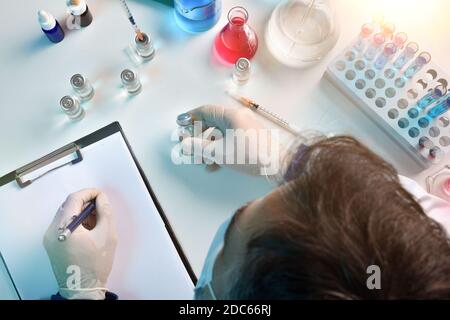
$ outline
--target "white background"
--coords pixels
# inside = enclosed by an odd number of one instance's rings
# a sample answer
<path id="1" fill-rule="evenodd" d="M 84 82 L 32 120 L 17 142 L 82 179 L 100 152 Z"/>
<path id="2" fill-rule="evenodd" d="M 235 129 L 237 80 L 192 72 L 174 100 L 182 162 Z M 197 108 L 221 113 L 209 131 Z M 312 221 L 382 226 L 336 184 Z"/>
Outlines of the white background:
<path id="1" fill-rule="evenodd" d="M 149 0 L 130 0 L 129 4 L 143 30 L 154 37 L 158 51 L 154 60 L 139 69 L 144 86 L 141 94 L 129 100 L 120 89 L 120 73 L 122 69 L 134 66 L 124 53 L 124 49 L 132 42 L 132 31 L 118 0 L 92 0 L 88 2 L 94 17 L 93 23 L 85 29 L 68 32 L 64 41 L 55 45 L 46 39 L 37 22 L 37 9 L 46 9 L 63 22 L 66 15 L 65 1 L 35 0 L 16 0 L 2 3 L 0 41 L 0 176 L 116 120 L 120 122 L 196 273 L 200 272 L 210 242 L 219 224 L 245 202 L 264 195 L 272 188 L 263 178 L 250 178 L 225 169 L 210 173 L 202 166 L 174 166 L 169 158 L 173 144 L 169 139 L 175 126 L 176 115 L 196 106 L 209 103 L 237 106 L 224 92 L 230 73 L 229 67 L 220 65 L 212 56 L 212 45 L 215 36 L 226 22 L 226 12 L 235 5 L 244 5 L 250 13 L 249 23 L 259 35 L 260 47 L 254 61 L 254 73 L 250 82 L 244 90 L 247 95 L 301 127 L 354 135 L 396 166 L 399 172 L 415 179 L 422 184 L 427 173 L 434 172 L 438 167 L 425 172 L 379 129 L 322 77 L 328 62 L 356 36 L 362 23 L 367 22 L 375 11 L 384 10 L 387 17 L 431 53 L 435 62 L 449 72 L 450 68 L 448 31 L 450 27 L 448 16 L 450 4 L 445 0 L 335 0 L 341 27 L 341 36 L 335 49 L 324 61 L 306 70 L 289 69 L 278 64 L 267 51 L 263 36 L 266 23 L 278 0 L 224 0 L 222 18 L 212 30 L 198 35 L 190 35 L 179 30 L 173 19 L 173 9 Z M 81 123 L 72 123 L 61 113 L 58 104 L 61 97 L 70 93 L 69 79 L 75 73 L 81 73 L 90 79 L 96 88 L 96 96 L 86 107 L 86 117 Z M 0 297 L 8 297 L 8 292 L 0 282 Z"/>

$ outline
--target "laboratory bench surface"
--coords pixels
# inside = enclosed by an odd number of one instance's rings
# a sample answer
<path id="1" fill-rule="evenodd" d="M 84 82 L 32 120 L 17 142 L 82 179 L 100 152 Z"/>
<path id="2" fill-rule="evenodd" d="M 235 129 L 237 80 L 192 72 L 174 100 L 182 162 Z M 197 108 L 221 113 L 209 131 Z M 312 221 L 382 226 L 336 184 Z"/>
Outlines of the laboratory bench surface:
<path id="1" fill-rule="evenodd" d="M 259 35 L 260 47 L 254 59 L 254 73 L 242 92 L 271 109 L 302 129 L 316 129 L 327 133 L 348 134 L 357 137 L 390 162 L 403 174 L 413 178 L 423 185 L 427 174 L 436 171 L 440 166 L 424 171 L 382 131 L 323 77 L 327 64 L 355 38 L 362 24 L 370 19 L 374 12 L 384 9 L 386 17 L 432 54 L 434 61 L 450 74 L 450 44 L 446 30 L 450 30 L 450 21 L 446 15 L 450 5 L 444 0 L 430 0 L 425 8 L 422 1 L 335 0 L 340 23 L 341 35 L 335 48 L 323 61 L 305 70 L 290 69 L 277 63 L 267 51 L 264 36 L 265 26 L 278 0 L 224 0 L 222 18 L 214 28 L 204 33 L 194 35 L 183 32 L 175 25 L 172 8 L 150 0 L 130 0 L 129 4 L 141 28 L 153 36 L 157 50 L 154 60 L 137 68 L 143 84 L 143 93 L 129 99 L 119 88 L 121 70 L 134 66 L 125 52 L 132 41 L 132 30 L 123 12 L 119 1 L 89 0 L 88 4 L 94 17 L 93 23 L 85 29 L 68 31 L 63 42 L 54 45 L 46 39 L 37 22 L 37 9 L 46 9 L 63 23 L 67 12 L 63 1 L 35 0 L 17 0 L 3 3 L 0 17 L 6 27 L 0 33 L 0 68 L 2 76 L 0 80 L 0 176 L 114 121 L 119 121 L 196 273 L 199 274 L 210 242 L 218 226 L 239 207 L 248 201 L 262 196 L 273 188 L 264 178 L 245 176 L 224 168 L 210 173 L 204 166 L 187 165 L 177 166 L 171 162 L 171 151 L 174 145 L 171 135 L 176 126 L 175 121 L 177 114 L 204 104 L 221 104 L 235 108 L 237 104 L 224 93 L 231 75 L 230 68 L 219 63 L 212 54 L 213 39 L 226 22 L 226 12 L 236 4 L 246 7 L 250 14 L 249 23 Z M 69 78 L 76 73 L 81 73 L 91 80 L 96 89 L 96 96 L 86 106 L 86 118 L 80 122 L 70 122 L 59 108 L 59 99 L 70 92 Z M 2 267 L 0 271 L 0 298 L 15 297 Z"/>

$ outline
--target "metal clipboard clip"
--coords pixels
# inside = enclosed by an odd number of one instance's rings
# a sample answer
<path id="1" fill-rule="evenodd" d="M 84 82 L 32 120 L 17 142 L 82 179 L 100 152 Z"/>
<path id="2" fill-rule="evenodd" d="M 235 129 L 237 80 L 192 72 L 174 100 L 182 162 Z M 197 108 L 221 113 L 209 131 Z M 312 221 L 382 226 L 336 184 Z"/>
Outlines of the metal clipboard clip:
<path id="1" fill-rule="evenodd" d="M 69 165 L 73 165 L 82 161 L 83 157 L 80 150 L 80 147 L 73 143 L 72 143 L 49 154 L 27 165 L 22 167 L 16 171 L 16 175 L 15 179 L 18 184 L 22 189 L 30 185 L 31 183 L 47 174 L 65 166 Z M 58 165 L 50 169 L 39 174 L 35 177 L 31 179 L 27 180 L 23 180 L 23 177 L 31 173 L 49 165 L 71 154 L 75 154 L 76 158 L 72 160 Z"/>

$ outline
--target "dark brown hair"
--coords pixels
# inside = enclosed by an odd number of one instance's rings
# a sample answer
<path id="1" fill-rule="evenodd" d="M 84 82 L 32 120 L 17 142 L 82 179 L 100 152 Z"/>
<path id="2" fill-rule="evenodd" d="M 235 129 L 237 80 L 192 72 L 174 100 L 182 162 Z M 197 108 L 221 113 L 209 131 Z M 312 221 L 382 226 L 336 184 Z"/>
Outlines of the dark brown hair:
<path id="1" fill-rule="evenodd" d="M 395 169 L 352 137 L 336 137 L 320 141 L 302 150 L 300 158 L 293 159 L 289 178 L 282 187 L 284 201 L 275 223 L 269 227 L 253 235 L 247 247 L 247 254 L 236 283 L 230 293 L 231 299 L 433 299 L 450 298 L 450 243 L 442 227 L 426 216 L 419 204 L 401 185 Z M 372 265 L 380 266 L 381 272 L 381 290 L 369 289 L 367 285 L 367 268 Z"/>

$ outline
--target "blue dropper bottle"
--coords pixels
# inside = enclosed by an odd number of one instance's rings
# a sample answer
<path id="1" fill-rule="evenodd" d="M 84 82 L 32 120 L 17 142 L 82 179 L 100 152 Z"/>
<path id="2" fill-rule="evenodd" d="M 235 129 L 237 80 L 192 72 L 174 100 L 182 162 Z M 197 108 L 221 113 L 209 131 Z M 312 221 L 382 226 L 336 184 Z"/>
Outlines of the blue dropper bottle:
<path id="1" fill-rule="evenodd" d="M 64 38 L 64 32 L 60 25 L 54 17 L 50 14 L 43 10 L 39 10 L 38 12 L 38 16 L 39 22 L 44 33 L 45 33 L 49 40 L 55 43 L 61 42 Z"/>

